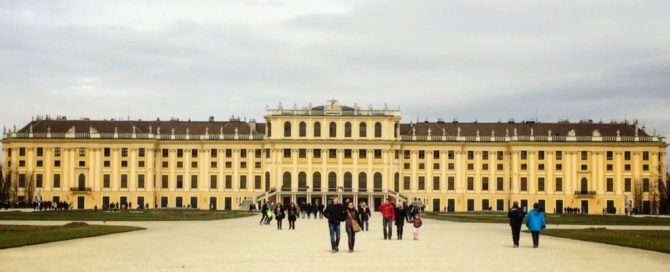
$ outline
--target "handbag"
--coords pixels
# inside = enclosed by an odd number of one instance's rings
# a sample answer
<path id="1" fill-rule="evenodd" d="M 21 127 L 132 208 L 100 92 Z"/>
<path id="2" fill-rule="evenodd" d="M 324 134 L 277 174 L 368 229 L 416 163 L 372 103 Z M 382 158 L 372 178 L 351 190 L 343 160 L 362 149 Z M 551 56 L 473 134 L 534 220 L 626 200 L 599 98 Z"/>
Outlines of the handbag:
<path id="1" fill-rule="evenodd" d="M 347 210 L 350 220 L 351 218 L 352 231 L 356 233 L 361 231 L 361 228 L 357 221 L 353 218 L 348 210 Z"/>

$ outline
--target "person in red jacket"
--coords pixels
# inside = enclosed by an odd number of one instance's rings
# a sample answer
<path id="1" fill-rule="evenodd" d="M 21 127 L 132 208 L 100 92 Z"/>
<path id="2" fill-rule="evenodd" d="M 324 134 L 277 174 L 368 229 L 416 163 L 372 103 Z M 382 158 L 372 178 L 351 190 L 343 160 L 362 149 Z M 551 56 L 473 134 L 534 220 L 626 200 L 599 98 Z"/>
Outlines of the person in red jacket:
<path id="1" fill-rule="evenodd" d="M 383 229 L 384 237 L 385 241 L 386 239 L 391 240 L 392 236 L 392 225 L 394 220 L 395 222 L 395 210 L 393 204 L 392 204 L 390 199 L 387 199 L 385 203 L 380 206 L 380 211 L 382 215 L 383 221 Z"/>

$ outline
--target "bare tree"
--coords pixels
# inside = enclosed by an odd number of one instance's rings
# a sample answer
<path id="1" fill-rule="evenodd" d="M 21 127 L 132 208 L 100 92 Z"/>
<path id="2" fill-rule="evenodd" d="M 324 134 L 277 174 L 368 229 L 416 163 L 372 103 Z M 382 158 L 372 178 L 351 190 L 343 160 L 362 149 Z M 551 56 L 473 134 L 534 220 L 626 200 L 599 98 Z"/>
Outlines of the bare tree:
<path id="1" fill-rule="evenodd" d="M 643 190 L 642 185 L 640 181 L 636 179 L 634 183 L 632 199 L 633 201 L 633 207 L 636 211 L 636 213 L 640 213 L 642 212 L 643 200 Z"/>
<path id="2" fill-rule="evenodd" d="M 8 181 L 9 180 L 5 178 L 5 173 L 0 168 L 0 204 L 4 204 L 6 200 L 7 202 L 8 200 L 9 186 L 7 186 Z"/>
<path id="3" fill-rule="evenodd" d="M 25 204 L 29 206 L 33 203 L 35 194 L 35 179 L 33 178 L 33 174 L 32 172 L 29 172 L 25 173 L 25 187 L 24 195 L 26 199 L 25 200 Z"/>
<path id="4" fill-rule="evenodd" d="M 9 187 L 10 185 L 8 197 L 9 199 L 12 203 L 16 203 L 18 200 L 18 192 L 19 186 L 17 179 L 17 175 L 15 171 L 11 171 L 8 176 L 9 178 Z"/>

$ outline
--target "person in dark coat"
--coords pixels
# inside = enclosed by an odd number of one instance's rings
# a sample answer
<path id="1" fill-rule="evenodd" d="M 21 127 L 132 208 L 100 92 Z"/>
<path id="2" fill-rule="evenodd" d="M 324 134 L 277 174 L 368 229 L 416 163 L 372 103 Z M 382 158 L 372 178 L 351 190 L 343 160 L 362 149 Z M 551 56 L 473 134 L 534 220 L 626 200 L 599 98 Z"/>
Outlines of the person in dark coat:
<path id="1" fill-rule="evenodd" d="M 328 220 L 330 236 L 331 248 L 332 252 L 335 253 L 339 251 L 340 231 L 340 222 L 345 221 L 345 210 L 343 206 L 339 203 L 339 199 L 337 197 L 333 197 L 331 205 L 330 203 L 323 211 L 323 214 Z"/>
<path id="2" fill-rule="evenodd" d="M 369 231 L 369 219 L 371 216 L 371 212 L 369 208 L 365 202 L 361 202 L 360 206 L 358 210 L 359 216 L 360 214 L 361 228 L 362 230 Z"/>
<path id="3" fill-rule="evenodd" d="M 295 230 L 295 222 L 298 216 L 298 211 L 296 206 L 295 203 L 292 202 L 289 207 L 287 211 L 289 224 L 289 229 L 291 229 Z"/>
<path id="4" fill-rule="evenodd" d="M 360 218 L 359 214 L 354 205 L 351 201 L 347 203 L 345 224 L 345 228 L 347 233 L 348 239 L 348 245 L 349 253 L 352 253 L 354 251 L 355 237 L 356 233 L 353 228 L 354 221 L 357 221 L 359 228 L 361 225 Z"/>
<path id="5" fill-rule="evenodd" d="M 512 232 L 514 247 L 517 248 L 519 247 L 520 232 L 524 217 L 525 217 L 525 212 L 519 207 L 518 202 L 513 202 L 513 206 L 508 213 L 509 222 Z"/>
<path id="6" fill-rule="evenodd" d="M 264 203 L 263 204 L 261 207 L 261 211 L 262 217 L 259 223 L 259 224 L 263 224 L 264 222 L 267 218 L 267 205 L 268 204 Z"/>
<path id="7" fill-rule="evenodd" d="M 395 211 L 395 215 L 396 221 L 395 219 L 395 224 L 397 228 L 397 238 L 398 240 L 402 240 L 403 233 L 403 229 L 405 221 L 406 215 L 406 211 L 403 205 L 398 204 L 396 207 Z"/>
<path id="8" fill-rule="evenodd" d="M 285 212 L 283 207 L 281 203 L 277 203 L 277 204 L 274 211 L 275 217 L 277 221 L 277 229 L 280 230 L 282 229 L 282 223 L 285 216 Z"/>

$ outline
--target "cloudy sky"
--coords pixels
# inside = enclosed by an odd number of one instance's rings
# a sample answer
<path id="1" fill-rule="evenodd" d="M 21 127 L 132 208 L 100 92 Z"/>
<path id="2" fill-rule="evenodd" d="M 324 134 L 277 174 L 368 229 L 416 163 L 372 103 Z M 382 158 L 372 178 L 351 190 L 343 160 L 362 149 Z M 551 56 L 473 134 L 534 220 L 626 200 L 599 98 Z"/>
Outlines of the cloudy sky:
<path id="1" fill-rule="evenodd" d="M 210 114 L 221 120 L 234 115 L 261 120 L 266 105 L 304 106 L 311 102 L 316 105 L 334 97 L 347 104 L 400 107 L 404 121 L 444 118 L 465 121 L 486 121 L 534 119 L 549 122 L 562 118 L 604 120 L 639 119 L 650 132 L 670 133 L 670 32 L 669 1 L 500 1 L 322 1 L 239 0 L 233 1 L 0 1 L 0 125 L 21 127 L 37 114 L 66 115 L 72 119 L 83 117 L 148 119 L 176 117 L 204 121 Z"/>

